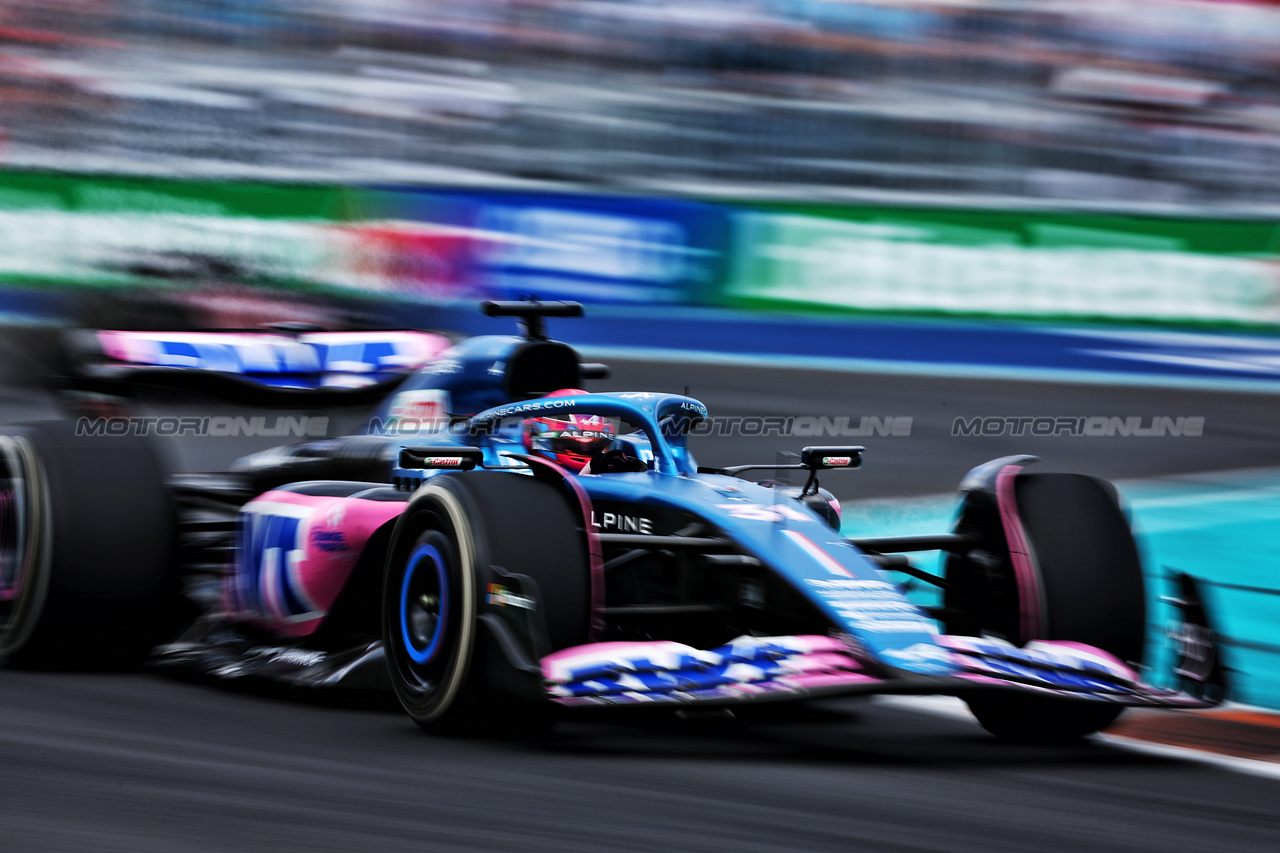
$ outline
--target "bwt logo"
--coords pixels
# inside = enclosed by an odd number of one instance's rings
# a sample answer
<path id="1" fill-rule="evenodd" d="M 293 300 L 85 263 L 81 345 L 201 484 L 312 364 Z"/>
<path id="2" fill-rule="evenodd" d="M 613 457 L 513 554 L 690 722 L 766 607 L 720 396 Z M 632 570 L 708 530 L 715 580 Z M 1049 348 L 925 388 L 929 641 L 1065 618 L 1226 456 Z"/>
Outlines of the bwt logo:
<path id="1" fill-rule="evenodd" d="M 1205 417 L 1177 417 L 1155 416 L 1147 419 L 1137 416 L 1122 417 L 1090 416 L 1056 416 L 980 417 L 968 419 L 957 417 L 952 423 L 951 436 L 988 437 L 1007 435 L 1111 437 L 1115 436 L 1130 437 L 1200 437 L 1204 433 Z"/>

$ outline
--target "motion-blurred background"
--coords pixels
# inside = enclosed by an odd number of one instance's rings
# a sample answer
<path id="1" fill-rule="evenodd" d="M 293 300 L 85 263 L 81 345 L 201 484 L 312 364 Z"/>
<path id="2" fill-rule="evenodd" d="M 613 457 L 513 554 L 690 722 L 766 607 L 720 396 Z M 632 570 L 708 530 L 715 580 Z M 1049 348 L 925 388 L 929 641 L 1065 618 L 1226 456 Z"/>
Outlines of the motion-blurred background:
<path id="1" fill-rule="evenodd" d="M 416 304 L 530 293 L 597 302 L 1273 323 L 1280 318 L 1274 218 L 1280 206 L 1280 6 L 1204 0 L 733 0 L 8 0 L 0 18 L 0 281 L 43 288 L 9 311 L 27 310 L 57 288 L 157 284 L 187 305 L 186 323 L 243 327 L 279 310 L 249 308 L 281 288 L 301 315 L 297 295 L 394 296 Z"/>
<path id="2" fill-rule="evenodd" d="M 552 321 L 550 333 L 613 365 L 612 389 L 690 390 L 721 417 L 869 421 L 867 469 L 824 479 L 845 502 L 845 534 L 931 533 L 949 528 L 955 485 L 971 466 L 1008 453 L 1039 453 L 1044 466 L 1118 479 L 1141 539 L 1153 600 L 1171 573 L 1191 572 L 1205 584 L 1233 673 L 1235 700 L 1280 710 L 1280 588 L 1273 554 L 1280 514 L 1280 108 L 1280 3 L 1197 0 L 0 0 L 0 422 L 83 413 L 116 402 L 54 393 L 75 330 L 255 329 L 280 320 L 343 328 L 515 331 L 478 317 L 476 299 L 538 297 L 588 302 L 586 320 Z M 1237 836 L 1276 850 L 1268 788 L 1246 812 L 1239 790 L 1172 764 L 1117 765 L 1112 759 L 992 771 L 990 751 L 966 760 L 928 740 L 859 791 L 827 775 L 829 755 L 873 771 L 875 749 L 814 728 L 814 747 L 762 756 L 758 784 L 733 760 L 722 776 L 682 764 L 647 810 L 671 834 L 669 791 L 693 791 L 691 826 L 752 810 L 723 837 L 738 850 L 847 843 L 848 830 L 797 836 L 776 806 L 777 785 L 794 783 L 806 801 L 805 833 L 870 802 L 877 833 L 948 832 L 934 847 L 1060 848 L 1068 812 L 1083 846 L 1205 847 Z M 319 846 L 345 843 L 331 825 L 372 832 L 345 788 L 312 795 L 317 751 L 341 744 L 335 779 L 367 770 L 414 801 L 385 823 L 397 833 L 410 812 L 449 824 L 493 824 L 495 790 L 510 837 L 459 831 L 449 843 L 501 838 L 520 848 L 565 849 L 565 816 L 614 798 L 638 815 L 632 787 L 649 772 L 631 754 L 554 785 L 540 753 L 535 771 L 495 762 L 492 777 L 439 775 L 445 805 L 484 782 L 475 812 L 422 812 L 420 792 L 383 768 L 420 759 L 399 740 L 369 741 L 340 719 L 261 729 L 263 710 L 201 697 L 195 728 L 158 687 L 117 681 L 50 692 L 48 716 L 73 734 L 54 738 L 41 711 L 27 764 L 10 762 L 14 809 L 43 850 L 76 814 L 96 850 L 115 816 L 93 751 L 78 789 L 47 768 L 60 748 L 125 719 L 164 755 L 240 737 L 252 749 L 207 765 L 235 794 L 199 800 L 213 827 L 252 796 L 269 840 L 334 804 Z M 746 432 L 696 446 L 704 464 L 770 463 L 803 444 L 850 441 Z M 168 440 L 178 468 L 213 471 L 280 438 Z M 1121 435 L 986 433 L 972 425 L 1023 416 L 1126 424 Z M 230 415 L 241 408 L 161 389 L 128 401 L 145 413 Z M 120 810 L 130 850 L 167 815 L 194 809 L 181 793 L 143 811 Z M 932 822 L 877 788 L 890 775 L 927 803 L 973 798 Z M 1267 738 L 1243 729 L 1226 754 L 1277 757 L 1274 719 Z M 185 792 L 198 765 L 184 758 L 150 787 Z M 225 770 L 255 750 L 272 757 L 242 785 Z M 1054 797 L 1021 815 L 1034 832 L 1009 833 L 1009 802 Z M 337 411 L 330 432 L 352 431 L 367 421 L 368 406 Z M 442 766 L 489 767 L 488 753 L 446 750 Z M 519 785 L 543 793 L 553 807 L 531 819 Z M 252 720 L 249 736 L 210 723 L 226 705 L 225 720 Z M 155 736 L 157 720 L 181 721 L 180 734 Z M 954 814 L 984 816 L 959 836 Z M 1167 420 L 1179 433 L 1131 433 Z M 1082 800 L 1084 770 L 1104 780 Z M 615 837 L 616 815 L 588 825 Z M 610 777 L 584 798 L 582 780 Z M 99 714 L 85 696 L 117 703 Z"/>
<path id="3" fill-rule="evenodd" d="M 561 186 L 710 196 L 1102 207 L 1249 212 L 1275 210 L 1279 11 L 1263 3 L 1074 0 L 470 0 L 9 0 L 0 14 L 6 164 L 14 167 L 135 174 L 174 174 L 286 180 Z"/>

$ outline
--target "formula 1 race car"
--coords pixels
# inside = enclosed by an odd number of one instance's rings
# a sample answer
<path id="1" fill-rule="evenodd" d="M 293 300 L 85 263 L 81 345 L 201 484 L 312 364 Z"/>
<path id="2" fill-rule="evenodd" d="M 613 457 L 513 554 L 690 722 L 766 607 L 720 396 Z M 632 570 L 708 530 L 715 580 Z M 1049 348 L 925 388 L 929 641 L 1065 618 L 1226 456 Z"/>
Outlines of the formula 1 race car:
<path id="1" fill-rule="evenodd" d="M 1169 631 L 1177 646 L 1169 685 L 1145 683 L 1147 599 L 1137 548 L 1113 487 L 1092 477 L 1025 471 L 1031 457 L 1001 458 L 974 469 L 961 483 L 962 506 L 952 533 L 851 541 L 840 534 L 840 508 L 817 477 L 860 466 L 864 447 L 806 447 L 792 466 L 807 478 L 800 488 L 750 482 L 742 474 L 776 465 L 700 468 L 689 451 L 688 436 L 709 413 L 690 396 L 641 392 L 586 393 L 576 351 L 545 336 L 542 318 L 581 313 L 574 303 L 485 303 L 487 314 L 523 318 L 524 336 L 468 338 L 422 369 L 384 406 L 366 434 L 277 448 L 244 458 L 224 474 L 164 476 L 154 450 L 140 436 L 80 435 L 65 422 L 7 427 L 0 436 L 0 651 L 12 664 L 74 666 L 140 654 L 185 618 L 187 629 L 149 654 L 156 667 L 229 679 L 255 677 L 298 686 L 392 689 L 414 721 L 433 731 L 529 720 L 582 708 L 726 706 L 854 694 L 949 694 L 962 697 L 989 732 L 1015 742 L 1062 742 L 1098 731 L 1129 706 L 1197 708 L 1222 701 L 1226 681 L 1195 581 L 1181 577 Z M 940 586 L 941 605 L 925 608 L 907 598 L 904 577 Z M 921 570 L 901 555 L 933 550 L 948 554 L 940 577 Z M 174 604 L 180 600 L 202 603 L 200 616 Z"/>

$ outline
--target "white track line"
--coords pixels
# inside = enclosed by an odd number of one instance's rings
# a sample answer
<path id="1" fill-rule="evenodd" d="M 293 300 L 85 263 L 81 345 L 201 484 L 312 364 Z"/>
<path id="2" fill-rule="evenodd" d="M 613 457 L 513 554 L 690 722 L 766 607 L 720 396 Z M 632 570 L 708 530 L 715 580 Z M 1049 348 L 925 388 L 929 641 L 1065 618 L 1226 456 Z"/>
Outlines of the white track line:
<path id="1" fill-rule="evenodd" d="M 1103 733 L 1095 737 L 1110 746 L 1128 751 L 1161 757 L 1194 762 L 1236 772 L 1272 779 L 1280 779 L 1280 763 L 1225 755 L 1186 747 L 1155 743 L 1139 739 Z M 876 696 L 876 704 L 887 704 L 907 710 L 954 718 L 965 718 L 978 726 L 962 700 L 947 696 Z M 1232 706 L 1243 708 L 1247 706 Z"/>
<path id="2" fill-rule="evenodd" d="M 1096 736 L 1109 745 L 1139 753 L 1200 763 L 1236 772 L 1273 779 L 1280 779 L 1280 764 L 1274 762 L 1236 757 L 1185 747 L 1162 744 L 1104 733 Z"/>

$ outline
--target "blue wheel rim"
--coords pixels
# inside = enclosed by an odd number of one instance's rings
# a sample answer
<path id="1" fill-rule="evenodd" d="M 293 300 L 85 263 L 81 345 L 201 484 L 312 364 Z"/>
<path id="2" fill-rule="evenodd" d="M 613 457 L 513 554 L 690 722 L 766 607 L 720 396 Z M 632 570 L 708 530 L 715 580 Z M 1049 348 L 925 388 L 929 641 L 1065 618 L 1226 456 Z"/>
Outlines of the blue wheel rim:
<path id="1" fill-rule="evenodd" d="M 448 581 L 444 560 L 437 548 L 427 542 L 418 545 L 410 555 L 402 583 L 399 608 L 401 637 L 405 650 L 412 661 L 419 665 L 427 665 L 433 660 L 439 650 L 446 632 L 448 608 Z M 431 604 L 423 604 L 420 599 L 411 600 L 410 594 L 414 579 L 418 572 L 434 572 L 439 592 L 433 610 Z M 435 618 L 424 631 L 420 627 L 427 623 L 426 616 Z M 418 627 L 414 626 L 416 615 Z"/>

